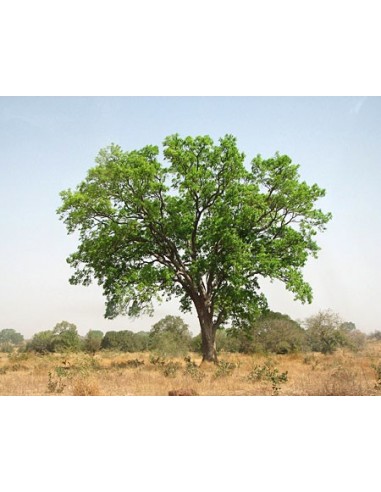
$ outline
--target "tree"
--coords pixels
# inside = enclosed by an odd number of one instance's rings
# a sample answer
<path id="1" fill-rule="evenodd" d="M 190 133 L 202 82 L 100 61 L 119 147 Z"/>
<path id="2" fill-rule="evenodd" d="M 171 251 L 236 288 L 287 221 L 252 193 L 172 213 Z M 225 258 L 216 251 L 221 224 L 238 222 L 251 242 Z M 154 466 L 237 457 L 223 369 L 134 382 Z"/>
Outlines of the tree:
<path id="1" fill-rule="evenodd" d="M 95 165 L 74 191 L 69 189 L 61 193 L 62 205 L 57 211 L 70 233 L 79 232 L 79 247 L 67 260 L 76 271 L 70 279 L 72 284 L 89 285 L 94 279 L 103 287 L 106 303 L 105 318 L 113 318 L 121 314 L 135 316 L 143 312 L 152 313 L 152 299 L 179 297 L 183 313 L 195 308 L 200 323 L 204 361 L 216 361 L 215 337 L 217 329 L 227 323 L 237 326 L 256 318 L 267 305 L 265 296 L 260 289 L 260 278 L 279 279 L 301 302 L 312 301 L 312 289 L 303 279 L 302 270 L 309 256 L 316 257 L 319 248 L 314 238 L 316 232 L 323 230 L 332 216 L 315 207 L 315 203 L 326 193 L 314 183 L 311 187 L 299 179 L 298 168 L 287 155 L 275 154 L 274 158 L 264 159 L 259 155 L 251 161 L 250 169 L 244 165 L 245 155 L 238 150 L 234 136 L 226 135 L 215 145 L 209 136 L 187 137 L 172 135 L 163 140 L 165 165 L 158 160 L 159 150 L 157 146 L 147 146 L 139 150 L 124 151 L 116 144 L 100 151 Z"/>
<path id="2" fill-rule="evenodd" d="M 102 339 L 103 341 L 103 332 L 99 330 L 89 330 L 84 339 L 84 341 L 83 346 L 85 351 L 90 353 L 94 355 L 95 353 L 101 349 Z"/>
<path id="3" fill-rule="evenodd" d="M 7 343 L 9 343 L 13 345 L 17 345 L 21 344 L 24 340 L 24 336 L 12 329 L 4 329 L 0 331 L 0 344 Z"/>
<path id="4" fill-rule="evenodd" d="M 50 346 L 50 350 L 53 352 L 75 352 L 80 350 L 81 346 L 81 340 L 79 334 L 78 334 L 76 325 L 63 320 L 62 322 L 56 324 L 52 332 L 53 334 Z"/>
<path id="5" fill-rule="evenodd" d="M 183 321 L 181 317 L 168 315 L 153 325 L 153 326 L 149 334 L 150 341 L 149 346 L 151 350 L 158 352 L 164 355 L 185 355 L 190 350 L 192 337 L 187 324 Z"/>
<path id="6" fill-rule="evenodd" d="M 306 335 L 305 331 L 297 322 L 293 320 L 287 315 L 281 313 L 269 311 L 260 317 L 253 327 L 256 335 L 257 341 L 262 348 L 266 351 L 282 354 L 301 351 L 306 345 Z"/>
<path id="7" fill-rule="evenodd" d="M 47 330 L 45 331 L 39 332 L 34 335 L 31 341 L 27 344 L 27 349 L 42 353 L 50 352 L 52 348 L 53 332 L 52 330 Z"/>
<path id="8" fill-rule="evenodd" d="M 140 340 L 135 333 L 129 330 L 123 330 L 119 331 L 107 331 L 102 341 L 102 348 L 110 350 L 118 350 L 124 352 L 134 352 L 139 351 L 140 346 L 139 344 Z"/>
<path id="9" fill-rule="evenodd" d="M 281 354 L 300 351 L 306 347 L 306 332 L 297 322 L 293 320 L 287 315 L 281 313 L 270 311 L 266 311 L 253 323 L 248 325 L 243 329 L 230 328 L 227 332 L 230 338 L 233 338 L 239 346 L 239 351 L 244 353 L 267 352 L 271 352 Z"/>
<path id="10" fill-rule="evenodd" d="M 333 353 L 338 348 L 344 346 L 344 340 L 343 333 L 340 329 L 343 323 L 338 314 L 328 310 L 322 311 L 308 318 L 305 322 L 307 334 L 307 338 L 312 351 L 321 352 L 325 354 Z"/>
<path id="11" fill-rule="evenodd" d="M 317 314 L 308 318 L 305 322 L 309 344 L 312 350 L 328 354 L 333 353 L 338 347 L 346 347 L 353 351 L 357 351 L 364 347 L 367 336 L 357 329 L 353 322 L 343 322 L 338 314 L 328 310 L 325 311 L 321 311 Z"/>

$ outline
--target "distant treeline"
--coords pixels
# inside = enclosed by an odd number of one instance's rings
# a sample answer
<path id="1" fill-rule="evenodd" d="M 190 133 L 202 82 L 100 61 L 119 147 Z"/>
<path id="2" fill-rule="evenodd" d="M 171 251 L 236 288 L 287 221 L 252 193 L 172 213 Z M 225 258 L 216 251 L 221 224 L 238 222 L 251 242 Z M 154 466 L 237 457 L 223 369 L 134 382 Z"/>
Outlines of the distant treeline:
<path id="1" fill-rule="evenodd" d="M 269 311 L 257 319 L 254 323 L 236 328 L 221 329 L 217 331 L 216 342 L 218 352 L 247 353 L 268 353 L 285 354 L 309 351 L 331 353 L 341 347 L 357 351 L 362 349 L 367 339 L 374 340 L 381 340 L 381 331 L 376 331 L 367 336 L 356 328 L 353 322 L 343 322 L 338 315 L 329 311 L 320 312 L 301 323 L 295 321 L 285 314 Z M 85 352 L 94 354 L 101 350 L 129 352 L 140 352 L 149 351 L 168 356 L 181 356 L 191 352 L 201 352 L 201 334 L 193 336 L 180 316 L 167 316 L 154 325 L 149 332 L 141 331 L 136 333 L 129 330 L 103 332 L 96 330 L 91 330 L 83 337 L 79 335 L 75 325 L 66 321 L 59 322 L 53 329 L 36 333 L 31 340 L 25 341 L 23 336 L 12 329 L 0 330 L 0 352 L 11 352 L 15 349 L 40 353 Z"/>

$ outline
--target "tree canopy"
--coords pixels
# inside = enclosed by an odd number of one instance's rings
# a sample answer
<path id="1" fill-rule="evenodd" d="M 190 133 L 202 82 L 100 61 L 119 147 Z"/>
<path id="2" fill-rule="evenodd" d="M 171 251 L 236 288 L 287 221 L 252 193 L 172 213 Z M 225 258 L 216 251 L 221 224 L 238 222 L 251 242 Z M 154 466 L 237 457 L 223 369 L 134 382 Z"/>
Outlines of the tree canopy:
<path id="1" fill-rule="evenodd" d="M 102 286 L 106 300 L 106 318 L 113 318 L 120 314 L 135 316 L 143 312 L 152 312 L 152 301 L 179 297 L 182 311 L 189 311 L 194 305 L 200 322 L 204 360 L 217 360 L 214 342 L 217 328 L 229 321 L 236 326 L 254 319 L 267 307 L 266 298 L 260 287 L 260 278 L 279 279 L 301 302 L 312 301 L 311 286 L 303 280 L 302 270 L 309 256 L 316 257 L 319 248 L 315 240 L 316 232 L 324 230 L 332 214 L 322 212 L 315 204 L 325 193 L 323 189 L 300 180 L 298 168 L 287 155 L 276 154 L 268 160 L 256 155 L 248 167 L 244 165 L 245 155 L 238 149 L 235 137 L 226 134 L 216 145 L 209 136 L 181 138 L 178 134 L 165 138 L 163 152 L 165 165 L 159 160 L 159 147 L 149 145 L 139 150 L 125 151 L 116 144 L 100 151 L 95 166 L 89 170 L 86 178 L 74 189 L 61 192 L 62 206 L 57 210 L 69 233 L 79 232 L 79 247 L 67 260 L 75 271 L 70 280 L 73 284 L 89 285 L 94 279 Z"/>
<path id="2" fill-rule="evenodd" d="M 4 329 L 0 330 L 0 344 L 5 343 L 9 343 L 15 345 L 21 344 L 24 340 L 24 336 L 12 329 Z"/>

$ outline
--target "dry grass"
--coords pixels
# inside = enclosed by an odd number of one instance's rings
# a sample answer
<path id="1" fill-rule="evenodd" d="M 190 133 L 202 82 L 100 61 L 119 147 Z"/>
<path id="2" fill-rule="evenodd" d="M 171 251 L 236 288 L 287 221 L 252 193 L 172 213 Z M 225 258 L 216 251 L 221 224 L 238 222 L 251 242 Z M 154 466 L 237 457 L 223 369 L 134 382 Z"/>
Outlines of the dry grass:
<path id="1" fill-rule="evenodd" d="M 229 395 L 233 396 L 246 395 L 269 395 L 310 396 L 381 395 L 381 389 L 376 388 L 376 373 L 372 365 L 381 363 L 381 342 L 369 342 L 366 348 L 358 354 L 340 350 L 331 355 L 313 354 L 274 355 L 269 358 L 261 355 L 220 354 L 220 359 L 227 363 L 221 368 L 208 364 L 200 366 L 201 358 L 195 354 L 190 354 L 196 365 L 187 364 L 182 358 L 165 360 L 165 366 L 150 363 L 150 354 L 99 353 L 94 357 L 83 354 L 62 355 L 54 354 L 42 356 L 31 354 L 21 354 L 10 357 L 6 354 L 0 354 L 0 395 L 73 395 L 77 396 L 138 395 L 167 395 L 171 392 L 177 392 L 193 395 Z M 267 377 L 253 378 L 248 375 L 260 373 L 264 365 L 268 366 L 272 375 L 287 373 L 287 381 L 278 383 L 278 390 L 274 390 L 274 381 Z"/>

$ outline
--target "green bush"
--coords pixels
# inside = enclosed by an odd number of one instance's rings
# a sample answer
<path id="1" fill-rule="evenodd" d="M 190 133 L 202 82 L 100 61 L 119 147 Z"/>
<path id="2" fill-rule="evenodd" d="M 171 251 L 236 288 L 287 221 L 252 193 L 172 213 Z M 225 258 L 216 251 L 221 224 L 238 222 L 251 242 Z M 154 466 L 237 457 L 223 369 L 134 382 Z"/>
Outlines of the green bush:
<path id="1" fill-rule="evenodd" d="M 28 350 L 31 350 L 43 354 L 52 351 L 53 330 L 45 330 L 47 331 L 42 331 L 35 334 L 32 339 L 27 345 Z"/>
<path id="2" fill-rule="evenodd" d="M 123 330 L 119 331 L 107 331 L 101 343 L 101 348 L 109 350 L 115 350 L 132 353 L 147 350 L 148 344 L 148 333 L 144 335 L 144 332 L 135 333 L 129 330 Z"/>
<path id="3" fill-rule="evenodd" d="M 0 347 L 4 344 L 10 344 L 14 346 L 17 346 L 22 344 L 24 340 L 24 336 L 12 329 L 2 329 L 4 330 L 0 330 Z"/>
<path id="4" fill-rule="evenodd" d="M 284 314 L 276 312 L 268 311 L 260 316 L 255 322 L 247 324 L 238 328 L 234 327 L 227 330 L 227 336 L 235 341 L 234 350 L 243 353 L 268 353 L 285 354 L 299 352 L 307 348 L 306 332 L 299 324 L 288 316 Z"/>
<path id="5" fill-rule="evenodd" d="M 173 378 L 177 376 L 178 371 L 180 368 L 181 367 L 179 363 L 177 362 L 170 361 L 164 365 L 162 369 L 163 374 L 165 377 L 169 377 Z"/>
<path id="6" fill-rule="evenodd" d="M 213 377 L 215 379 L 223 377 L 231 376 L 234 370 L 235 369 L 239 367 L 239 365 L 235 363 L 230 362 L 223 360 L 219 360 L 217 363 L 217 369 Z"/>
<path id="7" fill-rule="evenodd" d="M 280 373 L 278 368 L 274 367 L 274 363 L 269 359 L 262 365 L 255 365 L 251 372 L 248 375 L 246 379 L 251 382 L 263 381 L 269 381 L 272 386 L 272 390 L 274 395 L 278 395 L 280 391 L 282 385 L 288 381 L 288 371 Z"/>
<path id="8" fill-rule="evenodd" d="M 150 350 L 163 356 L 184 356 L 190 351 L 192 338 L 188 327 L 180 317 L 171 316 L 167 316 L 153 326 L 149 334 L 149 346 Z"/>
<path id="9" fill-rule="evenodd" d="M 81 339 L 77 331 L 77 327 L 73 324 L 66 321 L 61 322 L 56 324 L 53 330 L 53 335 L 51 341 L 50 347 L 50 351 L 55 352 L 63 353 L 64 352 L 76 352 L 80 351 L 81 347 Z"/>
<path id="10" fill-rule="evenodd" d="M 311 350 L 315 352 L 320 352 L 324 354 L 331 354 L 339 348 L 344 347 L 354 351 L 360 350 L 365 346 L 366 336 L 355 328 L 355 324 L 351 322 L 343 322 L 337 314 L 327 309 L 327 311 L 322 311 L 306 320 L 306 329 L 307 337 Z"/>
<path id="11" fill-rule="evenodd" d="M 83 348 L 85 351 L 94 355 L 95 353 L 101 349 L 102 342 L 103 338 L 103 332 L 98 330 L 89 330 L 85 337 L 83 341 Z"/>
<path id="12" fill-rule="evenodd" d="M 200 382 L 205 378 L 205 374 L 197 365 L 191 358 L 192 357 L 188 356 L 184 358 L 184 360 L 186 362 L 186 366 L 184 372 L 185 375 L 188 375 L 193 379 L 198 382 Z"/>

